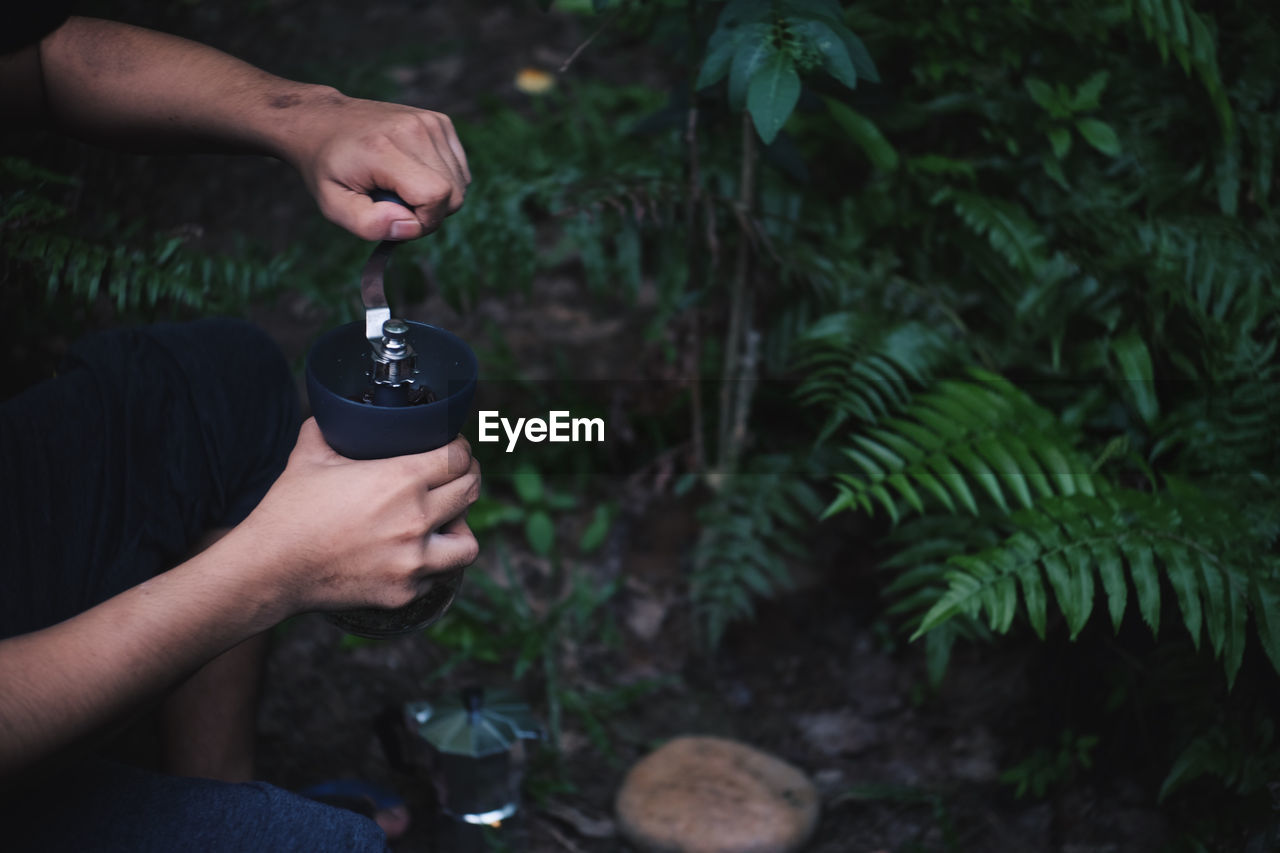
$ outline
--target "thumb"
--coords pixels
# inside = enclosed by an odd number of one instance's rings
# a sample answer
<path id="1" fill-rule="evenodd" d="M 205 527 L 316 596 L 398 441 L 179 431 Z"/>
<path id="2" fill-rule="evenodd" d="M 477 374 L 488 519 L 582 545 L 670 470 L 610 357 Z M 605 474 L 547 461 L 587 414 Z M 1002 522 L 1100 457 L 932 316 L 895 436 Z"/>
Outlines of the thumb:
<path id="1" fill-rule="evenodd" d="M 416 239 L 425 233 L 422 225 L 416 217 L 414 211 L 394 202 L 386 201 L 375 201 L 367 194 L 332 184 L 321 189 L 319 203 L 323 214 L 329 219 L 357 236 L 369 241 L 386 240 L 405 240 Z"/>

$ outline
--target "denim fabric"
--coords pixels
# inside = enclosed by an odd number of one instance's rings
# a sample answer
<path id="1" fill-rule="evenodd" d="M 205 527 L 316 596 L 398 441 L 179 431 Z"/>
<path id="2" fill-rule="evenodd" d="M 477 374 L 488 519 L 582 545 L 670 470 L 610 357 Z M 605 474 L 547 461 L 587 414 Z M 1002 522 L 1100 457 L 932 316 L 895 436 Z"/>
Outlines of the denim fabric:
<path id="1" fill-rule="evenodd" d="M 0 802 L 0 848 L 15 853 L 255 853 L 359 853 L 388 850 L 385 834 L 372 819 L 346 810 L 324 805 L 265 783 L 232 784 L 203 779 L 172 777 L 106 761 L 93 761 L 68 768 L 37 786 L 6 795 Z"/>

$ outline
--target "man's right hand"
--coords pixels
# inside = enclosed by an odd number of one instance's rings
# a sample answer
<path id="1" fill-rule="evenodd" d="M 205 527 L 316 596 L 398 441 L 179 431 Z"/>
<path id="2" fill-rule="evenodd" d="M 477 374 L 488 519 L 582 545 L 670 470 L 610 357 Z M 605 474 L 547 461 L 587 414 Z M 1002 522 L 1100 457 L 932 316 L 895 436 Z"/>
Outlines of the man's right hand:
<path id="1" fill-rule="evenodd" d="M 260 543 L 263 572 L 273 572 L 284 604 L 293 612 L 361 607 L 398 607 L 409 603 L 426 589 L 433 573 L 464 567 L 476 559 L 479 547 L 465 520 L 465 512 L 480 494 L 480 469 L 465 438 L 459 437 L 443 448 L 426 453 L 380 460 L 350 460 L 335 453 L 324 441 L 313 418 L 304 424 L 287 466 L 255 511 L 229 535 L 253 537 Z"/>

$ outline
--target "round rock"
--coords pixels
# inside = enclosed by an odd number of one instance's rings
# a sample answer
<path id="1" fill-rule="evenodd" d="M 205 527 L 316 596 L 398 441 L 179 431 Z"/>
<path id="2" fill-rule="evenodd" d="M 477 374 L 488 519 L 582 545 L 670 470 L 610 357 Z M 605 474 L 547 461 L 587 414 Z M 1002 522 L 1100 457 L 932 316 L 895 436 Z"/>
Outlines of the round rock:
<path id="1" fill-rule="evenodd" d="M 819 799 L 814 785 L 795 767 L 762 751 L 731 740 L 706 736 L 685 736 L 674 739 L 642 759 L 630 769 L 617 796 L 616 808 L 620 829 L 633 845 L 646 853 L 787 853 L 800 847 L 812 834 L 818 819 Z"/>

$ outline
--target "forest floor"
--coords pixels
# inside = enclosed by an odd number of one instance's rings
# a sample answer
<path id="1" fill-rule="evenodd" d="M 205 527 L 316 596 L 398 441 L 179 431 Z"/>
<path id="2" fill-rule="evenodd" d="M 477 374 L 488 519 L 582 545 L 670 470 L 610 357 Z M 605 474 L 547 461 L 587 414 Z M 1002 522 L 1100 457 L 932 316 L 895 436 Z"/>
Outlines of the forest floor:
<path id="1" fill-rule="evenodd" d="M 1067 775 L 1047 799 L 1018 798 L 999 775 L 1029 753 L 1045 710 L 1037 704 L 1046 657 L 1007 647 L 963 647 L 938 691 L 928 689 L 921 646 L 904 643 L 883 615 L 868 548 L 832 527 L 821 530 L 813 563 L 795 567 L 796 590 L 760 606 L 756 620 L 731 628 L 716 654 L 708 655 L 694 642 L 686 572 L 697 527 L 691 501 L 674 497 L 660 475 L 634 471 L 635 477 L 596 478 L 577 508 L 556 516 L 565 535 L 586 525 L 593 502 L 615 500 L 623 507 L 603 550 L 564 562 L 568 574 L 620 586 L 601 614 L 615 634 L 567 639 L 559 648 L 562 682 L 586 694 L 637 685 L 637 699 L 600 715 L 605 743 L 598 743 L 581 715 L 565 714 L 557 760 L 535 758 L 522 820 L 530 852 L 627 850 L 611 825 L 613 797 L 629 765 L 656 745 L 679 734 L 698 733 L 735 737 L 789 761 L 813 778 L 824 801 L 812 853 L 930 850 L 1110 853 L 1161 849 L 1171 836 L 1168 822 L 1154 806 L 1150 782 L 1096 771 Z M 525 4 L 489 2 L 277 2 L 256 3 L 253 16 L 231 20 L 236 4 L 178 4 L 187 33 L 277 71 L 336 82 L 349 72 L 384 76 L 400 100 L 468 118 L 481 94 L 520 102 L 513 80 L 521 67 L 555 70 L 592 32 L 583 22 Z M 468 683 L 515 686 L 543 716 L 548 711 L 536 673 L 513 685 L 508 668 L 471 659 L 440 673 L 452 653 L 434 642 L 432 630 L 392 640 L 352 644 L 318 615 L 292 620 L 275 633 L 260 719 L 260 768 L 266 779 L 290 788 L 339 777 L 370 778 L 404 794 L 417 818 L 396 851 L 431 851 L 432 793 L 424 777 L 392 770 L 374 728 L 375 717 L 410 700 L 444 698 Z M 138 204 L 163 204 L 169 222 L 197 223 L 211 246 L 224 234 L 247 233 L 282 249 L 319 215 L 297 179 L 281 164 L 238 158 L 111 159 L 117 180 L 139 182 Z M 478 300 L 465 316 L 430 297 L 406 314 L 428 317 L 466 337 L 497 321 L 519 363 L 546 368 L 565 346 L 584 360 L 622 367 L 633 362 L 639 319 L 591 303 L 571 276 L 540 277 L 529 295 Z M 550 565 L 513 536 L 498 550 L 492 536 L 471 574 L 502 578 L 501 554 L 534 613 L 551 605 Z M 319 329 L 315 312 L 287 297 L 256 315 L 296 361 Z M 572 73 L 643 75 L 644 60 L 613 50 L 607 54 L 587 47 Z"/>

